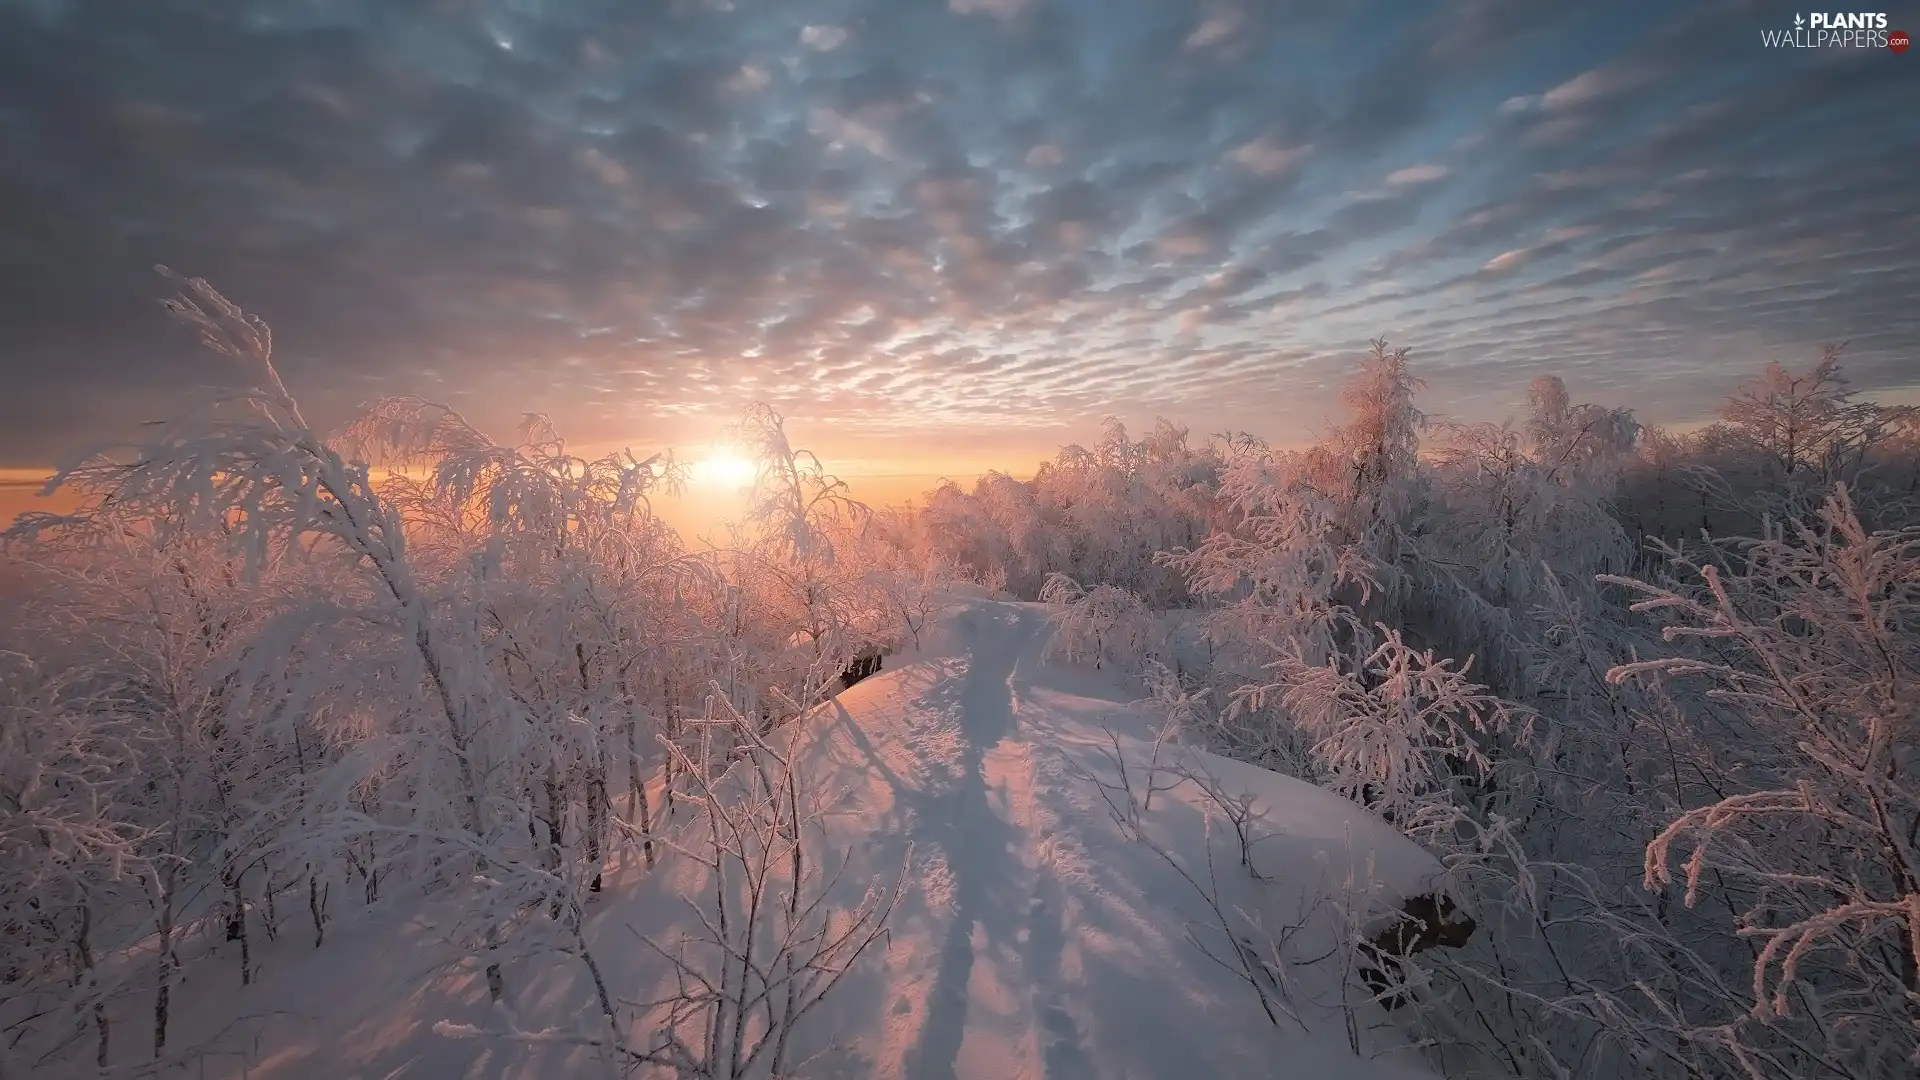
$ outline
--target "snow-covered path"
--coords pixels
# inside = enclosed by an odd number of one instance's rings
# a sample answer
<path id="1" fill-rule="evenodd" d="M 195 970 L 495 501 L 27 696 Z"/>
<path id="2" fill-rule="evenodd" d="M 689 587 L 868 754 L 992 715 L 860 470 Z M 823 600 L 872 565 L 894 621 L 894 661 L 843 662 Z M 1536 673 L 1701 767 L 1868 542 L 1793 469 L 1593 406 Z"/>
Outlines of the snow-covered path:
<path id="1" fill-rule="evenodd" d="M 1043 623 L 1033 610 L 1009 607 L 972 612 L 959 628 L 972 646 L 960 670 L 947 677 L 958 684 L 959 759 L 955 773 L 936 786 L 895 790 L 910 810 L 910 838 L 938 856 L 952 875 L 952 909 L 923 1018 L 913 1033 L 913 1044 L 904 1061 L 906 1076 L 935 1080 L 965 1076 L 1045 1077 L 1066 1080 L 1094 1076 L 1079 1026 L 1065 1002 L 1060 967 L 1068 942 L 1059 886 L 1041 856 L 1033 827 L 1033 749 L 1018 728 L 1020 667 L 1034 658 Z M 984 1016 L 970 1017 L 977 1000 Z"/>
<path id="2" fill-rule="evenodd" d="M 1060 964 L 1068 945 L 1057 884 L 1046 871 L 1033 828 L 1034 750 L 1019 727 L 1021 679 L 1038 655 L 1045 617 L 1030 608 L 994 604 L 968 609 L 949 628 L 962 651 L 849 693 L 836 702 L 830 741 L 854 748 L 893 806 L 882 830 L 869 839 L 869 857 L 876 867 L 898 858 L 909 842 L 917 855 L 903 922 L 917 921 L 924 931 L 901 929 L 893 959 L 904 960 L 876 1063 L 890 1062 L 905 1076 L 935 1080 L 965 1076 L 1028 1077 L 1092 1077 L 1076 1021 L 1061 1000 Z M 875 712 L 890 714 L 897 709 L 916 718 L 891 745 L 870 735 Z"/>
<path id="3" fill-rule="evenodd" d="M 971 603 L 947 624 L 947 647 L 938 656 L 852 688 L 835 703 L 824 752 L 860 805 L 867 866 L 879 872 L 913 844 L 913 872 L 887 957 L 885 1025 L 861 1055 L 875 1076 L 935 1080 L 1076 1080 L 1096 1077 L 1377 1076 L 1398 1071 L 1353 1058 L 1345 1045 L 1271 1028 L 1251 990 L 1206 960 L 1186 937 L 1186 923 L 1206 913 L 1193 889 L 1155 856 L 1126 839 L 1081 771 L 1100 771 L 1110 729 L 1131 749 L 1152 736 L 1153 718 L 1128 705 L 1121 689 L 1102 677 L 1043 664 L 1048 618 L 1036 605 Z M 1341 844 L 1343 825 L 1379 825 L 1343 801 L 1295 784 L 1312 810 L 1294 831 L 1306 850 Z M 1201 808 L 1170 791 L 1155 802 L 1200 868 L 1205 832 Z M 1285 781 L 1234 763 L 1218 762 L 1224 777 L 1235 780 Z"/>
<path id="4" fill-rule="evenodd" d="M 1062 931 L 1045 925 L 1047 913 L 1037 894 L 1038 868 L 1026 819 L 1031 817 L 1031 749 L 1015 735 L 1015 668 L 1035 633 L 1033 620 L 1010 608 L 993 621 L 1004 622 L 1004 635 L 969 626 L 975 647 L 958 675 L 960 759 L 953 782 L 932 788 L 897 790 L 912 814 L 912 836 L 942 856 L 953 877 L 953 908 L 924 1016 L 907 1063 L 910 1075 L 931 1080 L 958 1075 L 963 1056 L 972 1075 L 978 1069 L 1012 1077 L 1032 1075 L 1033 1017 L 1018 1001 L 1006 1001 L 1011 1011 L 1001 1038 L 977 1038 L 970 1051 L 966 1039 L 970 1006 L 976 997 L 991 1005 L 1008 987 L 1056 982 Z M 1050 948 L 1018 950 L 1023 930 L 1030 945 L 1037 932 Z M 1017 897 L 1033 897 L 1023 909 Z M 1015 1061 L 998 1060 L 1012 1051 Z"/>

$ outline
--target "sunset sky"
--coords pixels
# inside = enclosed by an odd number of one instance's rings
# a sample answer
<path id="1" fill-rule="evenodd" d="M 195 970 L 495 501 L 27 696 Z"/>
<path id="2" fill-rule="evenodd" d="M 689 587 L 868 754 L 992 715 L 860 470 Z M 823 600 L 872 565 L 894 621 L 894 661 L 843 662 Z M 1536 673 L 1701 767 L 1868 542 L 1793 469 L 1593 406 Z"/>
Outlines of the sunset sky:
<path id="1" fill-rule="evenodd" d="M 1822 340 L 1847 338 L 1854 382 L 1890 394 L 1920 380 L 1920 54 L 1873 49 L 1764 49 L 1761 31 L 1791 26 L 1788 4 L 1558 3 L 1535 0 L 1345 3 L 1311 0 L 0 0 L 0 468 L 34 471 L 82 441 L 125 435 L 223 374 L 160 314 L 154 262 L 204 277 L 273 324 L 286 379 L 323 423 L 384 392 L 443 399 L 503 436 L 523 409 L 545 411 L 583 447 L 703 447 L 754 397 L 787 412 L 797 437 L 851 475 L 1025 470 L 1111 413 L 1138 425 L 1164 414 L 1204 433 L 1235 427 L 1284 443 L 1312 432 L 1352 357 L 1375 335 L 1414 345 L 1431 412 L 1495 420 L 1516 410 L 1533 375 L 1562 373 L 1578 398 L 1632 406 L 1651 422 L 1693 421 L 1766 359 L 1808 360 Z"/>

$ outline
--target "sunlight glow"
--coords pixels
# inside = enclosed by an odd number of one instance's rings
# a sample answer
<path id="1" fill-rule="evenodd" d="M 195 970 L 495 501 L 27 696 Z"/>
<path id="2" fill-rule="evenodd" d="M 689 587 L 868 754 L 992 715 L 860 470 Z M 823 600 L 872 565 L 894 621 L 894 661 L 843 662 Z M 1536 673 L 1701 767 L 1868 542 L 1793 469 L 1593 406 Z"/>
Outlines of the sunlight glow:
<path id="1" fill-rule="evenodd" d="M 733 491 L 749 487 L 755 478 L 756 468 L 754 461 L 725 450 L 717 450 L 696 463 L 691 468 L 691 480 L 694 486 L 710 490 L 723 491 Z"/>

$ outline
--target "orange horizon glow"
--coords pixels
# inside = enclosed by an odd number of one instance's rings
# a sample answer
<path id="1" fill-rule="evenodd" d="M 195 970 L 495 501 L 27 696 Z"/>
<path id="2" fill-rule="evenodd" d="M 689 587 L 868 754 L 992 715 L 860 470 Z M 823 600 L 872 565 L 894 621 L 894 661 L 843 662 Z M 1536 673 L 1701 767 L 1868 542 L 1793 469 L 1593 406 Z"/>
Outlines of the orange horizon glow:
<path id="1" fill-rule="evenodd" d="M 849 456 L 819 455 L 823 469 L 847 484 L 851 496 L 876 508 L 918 503 L 945 479 L 970 489 L 977 478 L 994 471 L 1022 480 L 1031 479 L 1041 462 L 1051 459 L 1065 441 L 1047 447 L 1008 447 L 1002 456 Z M 660 493 L 653 501 L 656 513 L 690 541 L 714 533 L 742 512 L 755 465 L 737 451 L 722 444 L 703 447 L 670 447 L 679 459 L 690 463 L 689 480 L 681 494 Z M 56 470 L 53 466 L 0 466 L 0 531 L 11 525 L 19 514 L 30 512 L 68 513 L 78 505 L 78 497 L 64 489 L 46 497 L 39 492 Z M 1920 382 L 1861 394 L 1863 398 L 1885 405 L 1920 405 Z M 647 444 L 647 439 L 628 444 L 581 444 L 569 448 L 578 455 L 593 457 Z M 1719 419 L 1712 413 L 1665 427 L 1674 434 L 1688 434 Z M 1080 436 L 1083 442 L 1097 434 L 1089 430 Z M 794 440 L 800 446 L 808 445 L 805 437 Z"/>
<path id="2" fill-rule="evenodd" d="M 734 453 L 710 452 L 693 456 L 690 479 L 681 494 L 662 493 L 651 499 L 655 513 L 691 544 L 705 537 L 720 538 L 727 523 L 737 519 L 746 508 L 746 492 L 753 478 L 753 464 Z M 923 502 L 926 494 L 948 478 L 970 489 L 975 479 L 996 467 L 984 461 L 949 461 L 902 459 L 822 459 L 824 469 L 847 484 L 851 497 L 876 508 Z M 54 468 L 0 467 L 0 531 L 11 525 L 19 514 L 33 512 L 65 513 L 77 508 L 79 496 L 64 489 L 48 497 L 39 494 Z M 1001 463 L 997 470 L 1022 479 L 1031 477 L 1040 459 L 1018 465 Z"/>

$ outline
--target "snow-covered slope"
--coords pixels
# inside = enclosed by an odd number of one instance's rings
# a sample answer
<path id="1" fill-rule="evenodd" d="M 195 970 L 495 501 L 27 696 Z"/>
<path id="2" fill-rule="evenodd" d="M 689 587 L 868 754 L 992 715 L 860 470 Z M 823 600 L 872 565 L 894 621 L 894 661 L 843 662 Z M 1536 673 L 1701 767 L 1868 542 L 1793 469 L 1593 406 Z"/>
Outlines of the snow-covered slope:
<path id="1" fill-rule="evenodd" d="M 798 1059 L 820 1051 L 809 1072 L 828 1077 L 1018 1078 L 1407 1077 L 1426 1074 L 1386 1059 L 1396 1040 L 1357 977 L 1328 958 L 1342 897 L 1364 916 L 1363 879 L 1385 883 L 1370 911 L 1426 888 L 1437 864 L 1379 820 L 1318 788 L 1209 755 L 1162 747 L 1158 762 L 1211 778 L 1229 800 L 1251 795 L 1256 881 L 1242 868 L 1235 833 L 1194 780 L 1157 792 L 1140 819 L 1147 844 L 1127 834 L 1094 777 L 1117 782 L 1116 746 L 1141 794 L 1156 724 L 1107 679 L 1042 663 L 1047 615 L 1034 605 L 965 601 L 930 639 L 940 645 L 844 692 L 796 736 L 810 777 L 836 800 L 828 831 L 850 859 L 840 885 L 855 899 L 871 879 L 910 868 L 884 951 L 875 950 L 810 1018 Z M 242 991 L 231 968 L 214 960 L 189 970 L 182 1035 L 207 1040 L 217 1031 L 247 1058 L 209 1058 L 208 1073 L 311 1080 L 608 1075 L 588 1050 L 447 1038 L 433 1031 L 436 1021 L 489 1024 L 477 974 L 428 975 L 451 957 L 433 925 L 394 917 L 344 929 L 318 950 L 284 936 L 268 953 L 256 984 Z M 591 938 L 614 995 L 645 1000 L 666 974 L 639 940 L 689 918 L 685 868 L 644 872 L 629 859 L 596 900 Z M 508 970 L 525 1025 L 561 1025 L 589 1014 L 587 982 L 572 960 L 558 957 Z M 1238 929 L 1265 953 L 1269 937 L 1284 947 L 1286 980 L 1269 984 L 1277 1025 L 1239 973 L 1207 958 L 1201 947 L 1234 962 L 1202 889 L 1266 927 Z"/>

